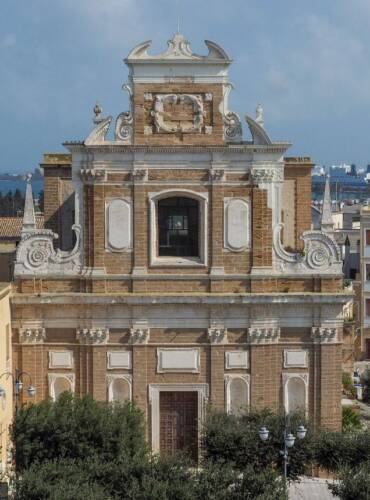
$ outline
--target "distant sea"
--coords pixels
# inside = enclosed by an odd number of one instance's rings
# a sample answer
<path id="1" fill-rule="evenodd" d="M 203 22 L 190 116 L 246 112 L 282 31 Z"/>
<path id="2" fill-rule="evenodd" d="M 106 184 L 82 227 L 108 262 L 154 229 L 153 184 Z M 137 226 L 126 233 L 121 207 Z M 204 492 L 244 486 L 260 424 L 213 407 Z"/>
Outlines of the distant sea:
<path id="1" fill-rule="evenodd" d="M 13 194 L 17 188 L 24 194 L 26 190 L 26 181 L 20 180 L 0 180 L 0 191 L 4 197 L 10 190 Z M 33 181 L 32 180 L 33 195 L 38 196 L 40 192 L 44 189 L 44 184 L 43 180 L 37 180 Z"/>

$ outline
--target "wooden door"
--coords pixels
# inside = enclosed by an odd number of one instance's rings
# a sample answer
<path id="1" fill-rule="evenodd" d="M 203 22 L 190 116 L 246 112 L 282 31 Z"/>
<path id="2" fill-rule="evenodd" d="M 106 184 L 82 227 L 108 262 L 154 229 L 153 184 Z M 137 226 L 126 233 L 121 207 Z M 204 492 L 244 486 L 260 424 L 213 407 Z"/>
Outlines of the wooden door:
<path id="1" fill-rule="evenodd" d="M 183 391 L 174 392 L 160 391 L 160 452 L 162 456 L 171 455 L 178 451 L 183 451 L 189 454 L 193 460 L 198 460 L 198 393 Z"/>

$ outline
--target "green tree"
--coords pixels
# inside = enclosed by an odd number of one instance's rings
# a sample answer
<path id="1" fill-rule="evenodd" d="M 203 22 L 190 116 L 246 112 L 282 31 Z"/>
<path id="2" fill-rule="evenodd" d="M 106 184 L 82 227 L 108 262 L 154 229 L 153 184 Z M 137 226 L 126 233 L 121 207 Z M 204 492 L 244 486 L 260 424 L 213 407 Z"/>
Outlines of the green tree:
<path id="1" fill-rule="evenodd" d="M 12 431 L 12 437 L 15 445 L 17 470 L 21 471 L 30 467 L 33 463 L 65 458 L 74 459 L 82 459 L 89 457 L 98 456 L 108 461 L 124 456 L 142 458 L 147 452 L 143 414 L 131 404 L 115 405 L 96 401 L 88 396 L 81 399 L 75 398 L 68 393 L 63 393 L 56 402 L 46 400 L 34 405 L 23 407 L 15 419 Z"/>
<path id="2" fill-rule="evenodd" d="M 215 462 L 225 462 L 239 469 L 251 465 L 257 470 L 268 468 L 275 468 L 282 469 L 282 458 L 280 452 L 283 448 L 284 416 L 266 412 L 253 413 L 243 416 L 235 416 L 220 412 L 210 412 L 205 423 L 202 441 L 205 459 Z M 289 478 L 295 478 L 304 473 L 314 459 L 314 442 L 312 433 L 309 428 L 306 436 L 303 440 L 296 439 L 294 447 L 289 450 L 290 461 L 288 470 Z M 291 430 L 295 435 L 298 427 L 302 422 L 306 427 L 307 423 L 301 415 L 291 415 Z M 259 437 L 259 430 L 262 425 L 266 425 L 270 431 L 268 441 L 262 442 Z"/>

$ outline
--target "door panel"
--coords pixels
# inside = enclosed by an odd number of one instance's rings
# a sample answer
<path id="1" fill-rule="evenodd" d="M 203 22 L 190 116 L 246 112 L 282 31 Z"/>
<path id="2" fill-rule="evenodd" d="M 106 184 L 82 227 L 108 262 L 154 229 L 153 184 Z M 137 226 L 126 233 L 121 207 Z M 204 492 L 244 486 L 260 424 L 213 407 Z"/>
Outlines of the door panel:
<path id="1" fill-rule="evenodd" d="M 198 457 L 198 392 L 188 392 L 182 391 L 174 392 L 160 391 L 160 452 L 162 456 L 171 455 L 178 451 L 186 451 L 196 461 Z"/>

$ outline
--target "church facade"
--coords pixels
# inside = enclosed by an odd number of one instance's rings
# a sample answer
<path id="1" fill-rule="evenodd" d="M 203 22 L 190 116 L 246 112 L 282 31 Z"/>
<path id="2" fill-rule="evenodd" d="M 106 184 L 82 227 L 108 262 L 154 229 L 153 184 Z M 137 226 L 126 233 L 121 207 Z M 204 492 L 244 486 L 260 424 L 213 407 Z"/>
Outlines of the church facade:
<path id="1" fill-rule="evenodd" d="M 27 191 L 23 228 L 15 265 L 15 292 L 12 298 L 13 366 L 30 373 L 37 390 L 36 400 L 57 396 L 66 389 L 79 396 L 90 394 L 98 400 L 133 400 L 142 409 L 148 421 L 148 435 L 153 451 L 165 454 L 187 447 L 197 456 L 200 426 L 207 404 L 232 412 L 269 408 L 277 412 L 303 411 L 318 428 L 338 429 L 341 425 L 341 363 L 343 307 L 349 298 L 342 289 L 342 263 L 339 249 L 331 236 L 332 226 L 328 213 L 320 231 L 310 229 L 311 159 L 285 157 L 290 142 L 273 142 L 265 129 L 262 106 L 257 106 L 256 117 L 245 116 L 251 140 L 243 139 L 241 118 L 229 108 L 228 99 L 232 86 L 227 75 L 231 61 L 224 49 L 207 40 L 208 55 L 195 55 L 180 33 L 169 41 L 166 53 L 150 55 L 150 41 L 139 45 L 124 60 L 129 69 L 128 83 L 123 87 L 129 94 L 130 110 L 113 117 L 103 117 L 99 104 L 95 108 L 94 129 L 83 142 L 65 142 L 68 154 L 45 154 L 45 229 L 36 229 L 30 184 Z"/>

